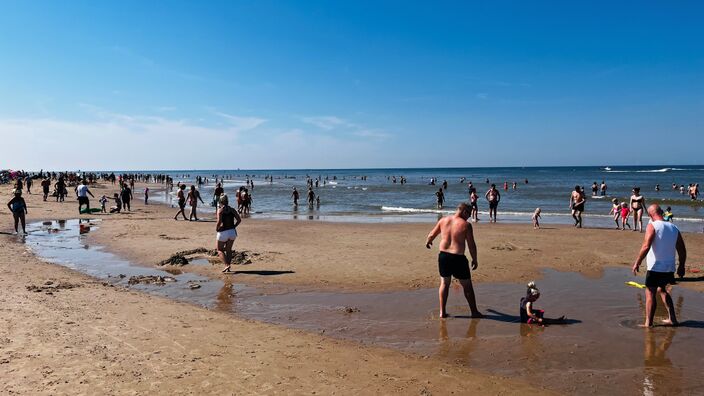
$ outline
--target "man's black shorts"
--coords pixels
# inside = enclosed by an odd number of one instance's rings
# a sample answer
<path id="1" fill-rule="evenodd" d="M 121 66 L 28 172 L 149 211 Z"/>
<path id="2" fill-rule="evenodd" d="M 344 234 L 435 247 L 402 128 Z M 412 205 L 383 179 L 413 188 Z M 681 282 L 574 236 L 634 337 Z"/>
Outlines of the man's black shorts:
<path id="1" fill-rule="evenodd" d="M 663 272 L 647 271 L 645 283 L 646 287 L 652 288 L 661 287 L 665 287 L 669 284 L 675 284 L 674 272 Z"/>
<path id="2" fill-rule="evenodd" d="M 497 209 L 498 205 L 498 202 L 496 201 L 490 201 L 489 204 L 489 208 L 492 209 Z"/>
<path id="3" fill-rule="evenodd" d="M 78 197 L 78 201 L 79 205 L 88 204 L 89 204 L 89 200 L 88 197 Z"/>
<path id="4" fill-rule="evenodd" d="M 453 254 L 445 252 L 440 252 L 438 259 L 440 277 L 454 277 L 457 279 L 471 279 L 471 277 L 468 260 L 466 256 L 462 255 Z"/>

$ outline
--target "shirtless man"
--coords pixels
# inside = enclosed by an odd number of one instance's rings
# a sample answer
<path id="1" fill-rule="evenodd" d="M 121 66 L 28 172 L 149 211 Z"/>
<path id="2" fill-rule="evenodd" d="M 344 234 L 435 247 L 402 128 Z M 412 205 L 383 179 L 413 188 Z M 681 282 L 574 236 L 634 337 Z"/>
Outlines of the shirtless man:
<path id="1" fill-rule="evenodd" d="M 497 222 L 497 210 L 501 197 L 500 192 L 496 188 L 496 184 L 491 184 L 491 188 L 486 192 L 485 197 L 489 203 L 489 210 L 490 222 Z"/>
<path id="2" fill-rule="evenodd" d="M 438 261 L 441 280 L 439 290 L 440 318 L 448 317 L 446 306 L 452 276 L 457 279 L 462 286 L 473 318 L 479 318 L 484 317 L 477 308 L 468 261 L 464 253 L 467 245 L 472 259 L 472 270 L 476 270 L 478 266 L 477 257 L 477 249 L 474 239 L 472 225 L 467 221 L 470 215 L 470 207 L 465 203 L 460 203 L 454 215 L 440 219 L 427 238 L 426 247 L 430 249 L 435 238 L 441 234 L 440 251 Z"/>
<path id="3" fill-rule="evenodd" d="M 582 213 L 584 209 L 585 200 L 583 192 L 580 186 L 576 186 L 570 197 L 570 208 L 572 216 L 575 221 L 575 227 L 582 228 Z"/>

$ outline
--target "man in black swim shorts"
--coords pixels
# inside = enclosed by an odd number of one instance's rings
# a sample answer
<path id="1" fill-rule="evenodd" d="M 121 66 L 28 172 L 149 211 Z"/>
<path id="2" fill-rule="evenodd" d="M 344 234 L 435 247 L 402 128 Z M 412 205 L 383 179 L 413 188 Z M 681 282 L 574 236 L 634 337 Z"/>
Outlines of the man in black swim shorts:
<path id="1" fill-rule="evenodd" d="M 441 281 L 439 292 L 440 312 L 439 317 L 447 318 L 446 305 L 452 277 L 456 278 L 462 286 L 473 318 L 479 318 L 484 317 L 477 308 L 475 296 L 471 280 L 471 276 L 468 259 L 464 254 L 466 246 L 472 258 L 472 269 L 476 270 L 478 266 L 476 245 L 474 240 L 472 226 L 468 221 L 471 211 L 470 206 L 462 202 L 454 215 L 440 219 L 428 236 L 425 246 L 430 249 L 433 241 L 437 236 L 441 235 L 439 250 L 438 264 Z"/>

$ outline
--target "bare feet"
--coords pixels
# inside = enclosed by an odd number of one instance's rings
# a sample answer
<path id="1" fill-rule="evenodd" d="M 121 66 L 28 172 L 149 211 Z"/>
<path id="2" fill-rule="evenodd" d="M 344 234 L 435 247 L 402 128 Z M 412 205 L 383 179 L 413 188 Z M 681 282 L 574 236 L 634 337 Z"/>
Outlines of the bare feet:
<path id="1" fill-rule="evenodd" d="M 477 311 L 476 312 L 472 312 L 471 317 L 472 318 L 484 318 L 484 316 L 481 312 Z"/>
<path id="2" fill-rule="evenodd" d="M 444 318 L 448 318 L 449 316 L 449 314 L 441 312 L 439 316 L 439 318 L 443 319 Z"/>
<path id="3" fill-rule="evenodd" d="M 231 266 L 230 267 L 229 265 L 220 272 L 224 273 L 227 273 L 231 272 Z"/>
<path id="4" fill-rule="evenodd" d="M 678 326 L 678 322 L 677 321 L 673 321 L 669 319 L 664 319 L 666 320 L 662 320 L 661 323 L 666 326 L 674 326 L 672 327 Z"/>
<path id="5" fill-rule="evenodd" d="M 643 328 L 651 328 L 654 327 L 650 324 L 639 324 L 638 327 Z"/>

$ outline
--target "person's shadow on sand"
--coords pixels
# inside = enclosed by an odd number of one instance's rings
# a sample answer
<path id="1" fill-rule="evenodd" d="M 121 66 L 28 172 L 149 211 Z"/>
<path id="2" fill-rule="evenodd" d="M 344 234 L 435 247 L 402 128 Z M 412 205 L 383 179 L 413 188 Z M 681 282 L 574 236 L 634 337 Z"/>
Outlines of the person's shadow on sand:
<path id="1" fill-rule="evenodd" d="M 289 274 L 295 273 L 295 271 L 287 270 L 236 270 L 229 273 L 234 274 L 246 274 L 266 276 L 271 276 Z"/>
<path id="2" fill-rule="evenodd" d="M 502 322 L 511 323 L 521 323 L 520 316 L 516 315 L 512 315 L 500 312 L 493 309 L 486 309 L 491 314 L 485 314 L 484 319 L 494 320 Z M 542 324 L 549 325 L 569 325 L 581 323 L 583 321 L 576 319 L 565 318 L 563 319 L 558 319 L 544 318 L 545 322 Z"/>

